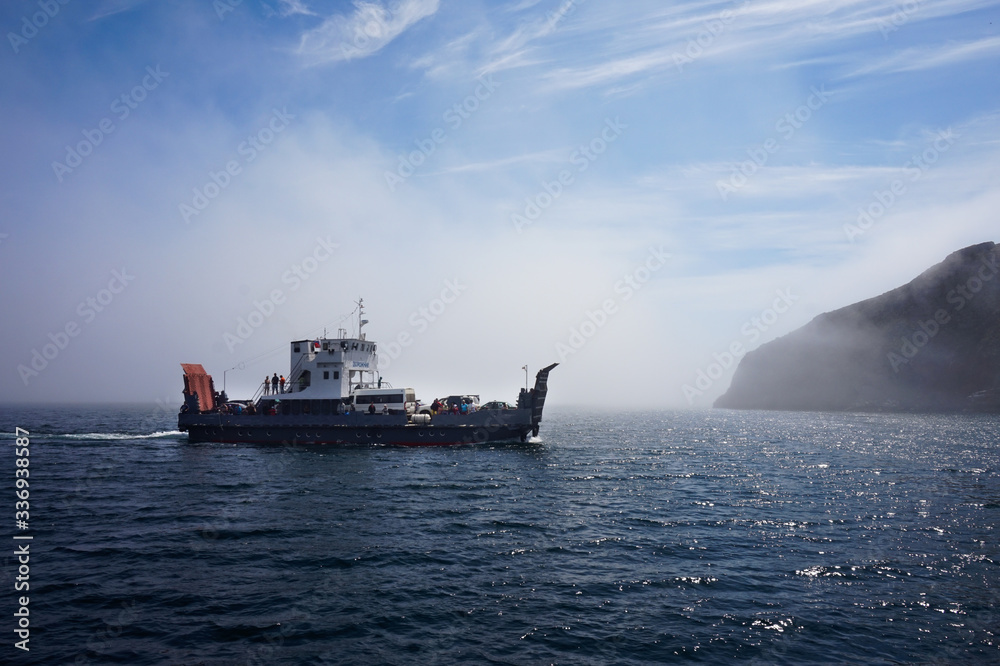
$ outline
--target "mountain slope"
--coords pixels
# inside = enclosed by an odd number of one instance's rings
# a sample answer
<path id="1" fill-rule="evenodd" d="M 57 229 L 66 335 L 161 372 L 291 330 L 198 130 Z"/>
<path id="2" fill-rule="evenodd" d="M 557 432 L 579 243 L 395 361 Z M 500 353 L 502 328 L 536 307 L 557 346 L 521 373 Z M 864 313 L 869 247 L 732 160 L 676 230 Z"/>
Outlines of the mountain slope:
<path id="1" fill-rule="evenodd" d="M 747 354 L 740 362 L 729 390 L 714 403 L 716 407 L 748 409 L 944 411 L 1000 406 L 996 399 L 1000 378 L 1000 247 L 989 241 L 953 253 L 905 285 L 881 295 L 816 317 L 808 324 Z M 968 396 L 983 391 L 974 400 Z"/>

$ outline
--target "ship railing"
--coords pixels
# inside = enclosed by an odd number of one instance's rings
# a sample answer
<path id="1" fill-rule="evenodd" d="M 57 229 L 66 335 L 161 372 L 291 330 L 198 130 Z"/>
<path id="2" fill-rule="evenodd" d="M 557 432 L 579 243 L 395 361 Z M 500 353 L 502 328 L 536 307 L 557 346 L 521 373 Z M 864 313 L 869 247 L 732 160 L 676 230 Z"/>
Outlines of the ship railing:
<path id="1" fill-rule="evenodd" d="M 294 368 L 285 382 L 285 388 L 284 393 L 289 393 L 293 392 L 294 382 L 298 380 L 298 377 L 301 373 L 301 365 L 304 357 L 299 360 Z M 259 404 L 260 399 L 264 397 L 265 391 L 269 391 L 272 386 L 269 382 L 265 381 L 258 387 L 251 400 L 255 405 Z M 268 393 L 268 398 L 272 395 L 281 395 Z"/>
<path id="2" fill-rule="evenodd" d="M 263 395 L 265 391 L 265 386 L 270 387 L 270 380 L 266 379 L 258 388 L 255 393 L 251 399 L 251 404 L 257 405 L 260 399 Z"/>
<path id="3" fill-rule="evenodd" d="M 287 394 L 293 392 L 295 384 L 299 379 L 302 371 L 301 367 L 303 362 L 307 358 L 303 355 L 292 369 L 286 382 L 285 386 Z"/>
<path id="4" fill-rule="evenodd" d="M 389 389 L 394 388 L 391 383 L 383 379 L 380 383 L 376 381 L 360 382 L 360 381 L 352 385 L 352 391 L 363 389 Z"/>

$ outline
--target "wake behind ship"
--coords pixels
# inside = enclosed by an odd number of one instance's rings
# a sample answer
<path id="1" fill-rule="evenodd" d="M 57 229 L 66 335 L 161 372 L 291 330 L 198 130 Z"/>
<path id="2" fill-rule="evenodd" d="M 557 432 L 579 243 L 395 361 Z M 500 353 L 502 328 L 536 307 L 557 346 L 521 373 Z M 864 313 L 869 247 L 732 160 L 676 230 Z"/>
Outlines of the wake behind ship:
<path id="1" fill-rule="evenodd" d="M 377 343 L 365 339 L 362 301 L 358 301 L 358 337 L 348 337 L 342 328 L 337 337 L 290 342 L 290 371 L 283 385 L 264 383 L 250 400 L 229 400 L 224 391 L 216 393 L 213 380 L 200 364 L 181 364 L 184 371 L 184 402 L 178 417 L 178 428 L 193 442 L 249 443 L 441 445 L 507 441 L 526 441 L 529 436 L 538 436 L 547 389 L 548 374 L 558 363 L 538 370 L 533 389 L 521 389 L 515 406 L 497 402 L 479 406 L 478 395 L 456 395 L 421 405 L 412 388 L 392 388 L 377 372 Z"/>

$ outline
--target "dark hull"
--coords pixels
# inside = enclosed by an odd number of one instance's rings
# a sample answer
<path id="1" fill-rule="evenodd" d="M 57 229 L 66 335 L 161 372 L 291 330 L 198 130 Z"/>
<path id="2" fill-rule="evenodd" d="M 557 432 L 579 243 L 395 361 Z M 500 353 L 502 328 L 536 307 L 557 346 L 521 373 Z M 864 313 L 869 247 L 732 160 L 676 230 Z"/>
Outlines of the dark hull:
<path id="1" fill-rule="evenodd" d="M 216 408 L 212 399 L 206 401 L 210 408 L 199 412 L 200 399 L 192 384 L 211 398 L 212 394 L 211 379 L 200 366 L 185 366 L 185 404 L 178 418 L 178 429 L 188 433 L 190 442 L 356 445 L 360 444 L 405 445 L 455 445 L 491 442 L 527 441 L 528 437 L 538 434 L 547 391 L 547 377 L 557 363 L 537 371 L 534 389 L 521 391 L 516 409 L 482 410 L 467 414 L 437 414 L 429 417 L 422 415 L 353 413 L 347 414 L 319 414 L 316 405 L 322 410 L 324 401 L 296 401 L 294 394 L 283 394 L 280 414 L 232 414 L 227 406 Z M 297 413 L 311 408 L 313 413 Z"/>
<path id="2" fill-rule="evenodd" d="M 317 416 L 301 415 L 239 415 L 212 413 L 199 414 L 183 413 L 178 416 L 178 429 L 188 432 L 190 442 L 351 445 L 366 444 L 407 445 L 452 445 L 527 440 L 534 430 L 530 408 L 504 411 L 483 411 L 467 415 L 444 414 L 433 416 L 428 424 L 409 423 L 404 415 L 359 414 Z"/>

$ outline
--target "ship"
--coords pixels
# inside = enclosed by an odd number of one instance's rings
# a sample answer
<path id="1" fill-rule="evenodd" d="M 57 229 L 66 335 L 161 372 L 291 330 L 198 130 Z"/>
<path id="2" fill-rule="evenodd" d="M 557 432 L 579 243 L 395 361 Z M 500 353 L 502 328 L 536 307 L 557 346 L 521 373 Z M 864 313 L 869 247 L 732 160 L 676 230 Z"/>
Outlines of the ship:
<path id="1" fill-rule="evenodd" d="M 230 400 L 225 391 L 216 392 L 214 381 L 201 364 L 181 364 L 184 374 L 183 404 L 178 415 L 178 430 L 187 433 L 190 442 L 269 444 L 367 445 L 456 445 L 495 442 L 525 442 L 539 434 L 550 371 L 559 364 L 554 363 L 537 371 L 533 388 L 521 388 L 515 404 L 495 401 L 480 405 L 478 395 L 460 394 L 421 403 L 412 388 L 394 388 L 381 376 L 378 366 L 377 343 L 366 338 L 363 300 L 359 299 L 357 335 L 350 337 L 342 327 L 336 336 L 291 341 L 289 373 L 279 385 L 276 374 L 271 381 L 264 381 L 251 398 Z"/>

